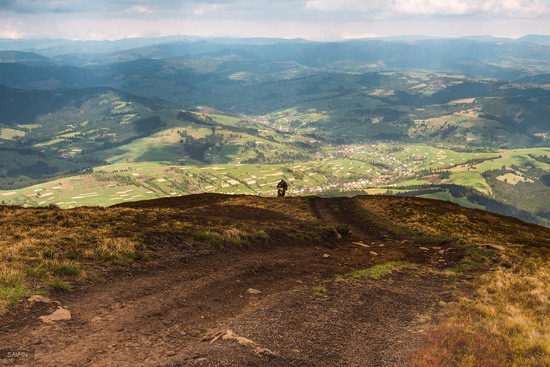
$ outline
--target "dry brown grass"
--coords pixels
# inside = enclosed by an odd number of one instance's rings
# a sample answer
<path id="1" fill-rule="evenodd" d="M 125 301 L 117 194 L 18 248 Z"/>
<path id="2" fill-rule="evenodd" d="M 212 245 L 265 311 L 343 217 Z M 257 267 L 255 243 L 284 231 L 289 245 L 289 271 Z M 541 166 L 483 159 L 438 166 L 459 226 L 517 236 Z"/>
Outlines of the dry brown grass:
<path id="1" fill-rule="evenodd" d="M 473 297 L 463 298 L 448 307 L 444 321 L 432 330 L 425 346 L 413 359 L 414 366 L 538 366 L 550 366 L 550 267 L 547 260 L 537 259 L 530 259 L 509 269 L 501 268 L 493 273 L 484 274 L 479 281 L 477 290 Z"/>
<path id="2" fill-rule="evenodd" d="M 491 367 L 500 367 L 507 366 L 506 348 L 500 341 L 496 339 L 481 327 L 476 325 L 468 329 L 464 329 L 462 323 L 456 323 L 446 322 L 431 330 L 426 344 L 407 366 L 416 367 L 472 367 L 476 366 Z"/>
<path id="3" fill-rule="evenodd" d="M 458 366 L 462 367 L 513 366 L 550 366 L 550 229 L 525 223 L 515 219 L 495 215 L 481 211 L 467 209 L 450 203 L 401 197 L 370 197 L 357 200 L 358 205 L 372 221 L 380 225 L 389 227 L 396 232 L 422 239 L 447 239 L 458 245 L 467 246 L 466 256 L 456 271 L 478 274 L 473 293 L 446 307 L 440 323 L 430 331 L 425 346 L 412 360 L 411 364 L 415 366 Z"/>
<path id="4" fill-rule="evenodd" d="M 357 199 L 357 203 L 367 214 L 369 218 L 386 226 L 409 233 L 428 237 L 459 240 L 466 243 L 508 245 L 534 245 L 546 248 L 550 247 L 549 229 L 539 226 L 525 223 L 519 220 L 493 214 L 479 210 L 468 209 L 452 203 L 434 200 L 404 197 L 370 196 Z"/>
<path id="5" fill-rule="evenodd" d="M 302 221 L 313 221 L 317 219 L 311 209 L 310 203 L 308 198 L 300 197 L 295 197 L 279 198 L 277 199 L 254 196 L 231 196 L 226 203 L 228 205 L 242 205 L 250 207 L 269 210 L 283 214 Z"/>
<path id="6" fill-rule="evenodd" d="M 106 208 L 84 207 L 68 210 L 61 210 L 57 208 L 38 208 L 0 207 L 0 314 L 11 304 L 17 301 L 21 296 L 50 289 L 70 288 L 71 283 L 84 278 L 94 278 L 94 271 L 115 266 L 127 266 L 148 259 L 152 254 L 144 235 L 151 232 L 166 232 L 183 233 L 193 238 L 219 247 L 261 245 L 284 237 L 284 243 L 310 237 L 320 240 L 330 235 L 325 232 L 325 226 L 317 222 L 306 199 L 280 200 L 243 196 L 216 196 L 214 203 L 208 196 L 195 195 L 190 205 L 185 199 L 180 206 L 166 207 L 151 207 L 140 209 L 121 207 Z M 276 217 L 293 218 L 275 226 L 269 216 Z M 251 212 L 257 211 L 266 218 L 258 218 L 247 214 L 247 209 Z M 63 286 L 48 287 L 49 283 Z M 232 215 L 239 211 L 237 218 Z"/>

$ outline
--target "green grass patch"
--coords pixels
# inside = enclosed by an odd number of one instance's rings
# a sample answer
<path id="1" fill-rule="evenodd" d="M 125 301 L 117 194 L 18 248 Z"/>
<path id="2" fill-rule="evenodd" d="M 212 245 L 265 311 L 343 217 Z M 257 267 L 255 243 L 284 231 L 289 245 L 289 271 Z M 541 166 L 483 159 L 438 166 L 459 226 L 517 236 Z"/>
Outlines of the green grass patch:
<path id="1" fill-rule="evenodd" d="M 475 270 L 479 270 L 491 267 L 493 265 L 499 260 L 499 254 L 496 250 L 486 247 L 472 246 L 467 248 L 466 255 L 462 260 L 460 264 L 454 268 L 450 270 L 454 272 L 459 273 Z"/>
<path id="2" fill-rule="evenodd" d="M 27 276 L 31 278 L 38 279 L 45 278 L 48 273 L 48 269 L 40 263 L 39 265 L 32 267 L 26 269 L 25 271 Z"/>
<path id="3" fill-rule="evenodd" d="M 317 286 L 313 288 L 313 291 L 314 295 L 318 296 L 322 296 L 326 295 L 328 291 L 327 287 L 323 286 Z"/>
<path id="4" fill-rule="evenodd" d="M 57 291 L 61 291 L 66 292 L 71 290 L 72 288 L 71 284 L 69 282 L 59 278 L 55 277 L 48 281 L 46 285 L 52 290 Z"/>
<path id="5" fill-rule="evenodd" d="M 75 262 L 71 261 L 61 261 L 63 262 L 55 261 L 51 261 L 46 264 L 47 269 L 53 274 L 57 276 L 76 276 L 80 275 L 82 271 L 79 264 Z"/>
<path id="6" fill-rule="evenodd" d="M 145 261 L 150 258 L 144 250 L 137 249 L 133 251 L 113 252 L 103 248 L 99 248 L 94 250 L 94 255 L 97 259 L 105 261 L 111 262 L 116 265 L 120 265 L 125 266 L 131 265 L 137 261 Z"/>
<path id="7" fill-rule="evenodd" d="M 330 207 L 331 211 L 333 211 L 335 213 L 339 214 L 341 211 L 341 207 L 339 205 L 335 204 L 331 204 Z"/>
<path id="8" fill-rule="evenodd" d="M 7 306 L 11 306 L 18 302 L 21 298 L 29 293 L 28 289 L 22 285 L 19 285 L 11 287 L 6 287 L 0 286 L 0 315 L 5 312 Z"/>
<path id="9" fill-rule="evenodd" d="M 17 138 L 26 136 L 26 132 L 19 130 L 14 129 L 0 126 L 0 139 L 9 140 L 14 140 Z"/>
<path id="10" fill-rule="evenodd" d="M 16 270 L 10 269 L 5 269 L 0 271 L 0 315 L 5 312 L 6 308 L 18 302 L 21 297 L 29 293 L 28 289 L 24 285 L 24 274 Z"/>
<path id="11" fill-rule="evenodd" d="M 418 267 L 416 264 L 405 262 L 391 261 L 386 263 L 373 266 L 369 268 L 355 270 L 342 276 L 345 280 L 347 278 L 360 279 L 364 278 L 373 279 L 378 279 L 391 273 L 405 269 L 410 269 Z"/>
<path id="12" fill-rule="evenodd" d="M 191 235 L 195 240 L 207 243 L 217 247 L 221 245 L 221 237 L 219 233 L 208 231 L 196 231 L 191 234 Z"/>

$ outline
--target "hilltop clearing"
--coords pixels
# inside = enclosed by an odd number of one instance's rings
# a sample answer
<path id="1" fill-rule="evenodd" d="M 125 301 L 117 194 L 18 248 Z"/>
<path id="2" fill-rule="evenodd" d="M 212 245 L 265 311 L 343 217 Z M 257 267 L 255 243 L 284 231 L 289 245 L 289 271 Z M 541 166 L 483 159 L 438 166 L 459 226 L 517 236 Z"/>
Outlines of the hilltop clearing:
<path id="1" fill-rule="evenodd" d="M 73 209 L 0 207 L 1 241 L 0 297 L 6 306 L 0 322 L 0 346 L 34 352 L 31 360 L 2 361 L 18 365 L 65 366 L 79 365 L 100 366 L 142 365 L 147 366 L 344 366 L 449 365 L 450 361 L 469 361 L 471 366 L 540 365 L 550 362 L 550 348 L 544 322 L 548 315 L 548 293 L 550 230 L 513 219 L 434 200 L 379 196 L 324 199 L 313 197 L 268 198 L 204 194 L 129 203 L 109 208 L 85 207 Z M 39 317 L 49 315 L 59 317 L 59 322 Z"/>

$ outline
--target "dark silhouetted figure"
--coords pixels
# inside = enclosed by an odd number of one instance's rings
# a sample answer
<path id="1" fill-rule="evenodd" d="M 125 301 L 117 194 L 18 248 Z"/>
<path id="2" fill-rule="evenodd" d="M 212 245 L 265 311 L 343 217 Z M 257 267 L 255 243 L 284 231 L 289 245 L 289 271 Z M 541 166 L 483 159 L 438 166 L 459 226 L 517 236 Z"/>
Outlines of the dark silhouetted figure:
<path id="1" fill-rule="evenodd" d="M 288 184 L 283 180 L 285 179 L 281 179 L 277 186 L 278 192 L 278 196 L 280 197 L 284 197 L 288 188 Z"/>

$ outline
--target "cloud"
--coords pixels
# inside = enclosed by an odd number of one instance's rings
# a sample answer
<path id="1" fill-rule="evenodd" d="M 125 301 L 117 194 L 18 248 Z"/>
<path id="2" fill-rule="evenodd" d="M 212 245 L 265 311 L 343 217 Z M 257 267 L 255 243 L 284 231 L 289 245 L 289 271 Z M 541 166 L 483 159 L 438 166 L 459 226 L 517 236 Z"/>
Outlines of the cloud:
<path id="1" fill-rule="evenodd" d="M 340 34 L 340 38 L 344 40 L 359 39 L 374 38 L 379 37 L 379 35 L 374 33 L 354 33 L 346 31 L 345 31 Z"/>
<path id="2" fill-rule="evenodd" d="M 274 14 L 282 18 L 308 18 L 324 15 L 329 16 L 333 14 L 350 18 L 387 18 L 413 16 L 466 16 L 539 17 L 550 15 L 550 0 L 116 0 L 0 0 L 0 10 L 16 13 L 71 13 L 75 14 L 98 13 L 106 14 L 119 13 L 149 14 L 154 13 L 189 14 L 201 16 L 212 13 L 226 12 L 230 15 L 244 14 L 267 18 Z"/>
<path id="3" fill-rule="evenodd" d="M 467 34 L 522 35 L 530 33 L 549 34 L 550 12 L 550 0 L 0 0 L 0 37 L 56 37 L 108 39 L 136 36 L 152 36 L 173 34 L 284 37 L 300 37 L 320 40 L 365 37 L 376 34 L 385 35 L 423 34 L 432 35 L 463 35 Z"/>
<path id="4" fill-rule="evenodd" d="M 227 7 L 225 4 L 214 3 L 212 4 L 203 4 L 197 7 L 193 10 L 193 14 L 200 16 L 209 13 L 215 12 L 223 9 Z"/>
<path id="5" fill-rule="evenodd" d="M 94 2 L 86 2 L 78 0 L 0 0 L 0 9 L 11 12 L 16 13 L 66 13 L 88 11 L 95 7 Z"/>
<path id="6" fill-rule="evenodd" d="M 471 15 L 480 16 L 527 17 L 538 17 L 550 15 L 550 0 L 424 0 L 394 0 L 380 1 L 342 0 L 338 1 L 330 0 L 308 0 L 305 4 L 306 9 L 323 12 L 330 12 L 349 13 L 354 12 L 364 16 L 378 17 L 382 16 L 386 18 L 415 15 L 416 16 L 446 16 L 451 15 L 460 16 Z"/>
<path id="7" fill-rule="evenodd" d="M 544 16 L 550 14 L 550 1 L 544 0 L 487 0 L 483 1 L 467 0 L 396 0 L 391 8 L 392 12 L 415 15 L 425 15 L 429 16 L 440 15 L 478 15 L 497 16 L 514 17 L 518 16 L 525 17 L 533 17 Z"/>
<path id="8" fill-rule="evenodd" d="M 475 5 L 473 1 L 463 0 L 454 1 L 452 0 L 401 0 L 395 1 L 390 10 L 397 13 L 424 15 L 460 15 L 469 14 L 475 12 Z"/>
<path id="9" fill-rule="evenodd" d="M 245 0 L 0 0 L 0 9 L 16 13 L 84 13 L 92 11 L 114 12 L 125 11 L 132 9 L 137 10 L 146 8 L 150 11 L 161 10 L 180 10 L 192 9 L 203 6 L 214 5 L 218 3 L 237 3 L 244 6 L 250 5 L 250 2 Z"/>
<path id="10" fill-rule="evenodd" d="M 152 11 L 150 7 L 142 5 L 136 5 L 126 9 L 126 12 L 131 13 L 146 14 L 150 14 Z"/>
<path id="11" fill-rule="evenodd" d="M 323 0 L 308 0 L 305 4 L 306 9 L 322 11 L 323 12 L 353 12 L 357 11 L 362 12 L 378 12 L 386 9 L 388 4 L 392 1 L 372 0 L 374 1 L 348 0 L 341 0 L 337 1 Z"/>
<path id="12" fill-rule="evenodd" d="M 17 26 L 14 21 L 8 20 L 4 20 L 0 25 L 0 38 L 15 39 L 17 39 L 22 37 L 22 33 L 17 29 Z"/>

